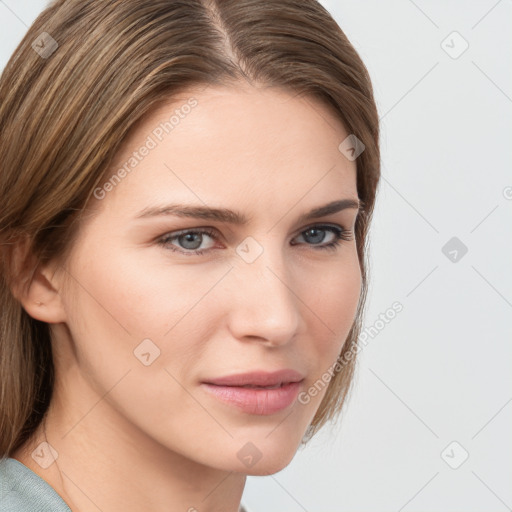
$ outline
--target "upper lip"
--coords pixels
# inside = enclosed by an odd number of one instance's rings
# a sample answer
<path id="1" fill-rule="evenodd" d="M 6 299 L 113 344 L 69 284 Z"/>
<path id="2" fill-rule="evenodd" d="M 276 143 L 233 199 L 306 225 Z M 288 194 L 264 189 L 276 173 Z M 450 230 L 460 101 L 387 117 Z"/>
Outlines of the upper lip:
<path id="1" fill-rule="evenodd" d="M 246 385 L 263 386 L 272 386 L 284 383 L 303 381 L 304 376 L 300 373 L 292 369 L 285 369 L 272 372 L 258 371 L 254 371 L 242 374 L 231 375 L 212 379 L 203 382 L 209 384 L 231 386 L 242 386 Z"/>

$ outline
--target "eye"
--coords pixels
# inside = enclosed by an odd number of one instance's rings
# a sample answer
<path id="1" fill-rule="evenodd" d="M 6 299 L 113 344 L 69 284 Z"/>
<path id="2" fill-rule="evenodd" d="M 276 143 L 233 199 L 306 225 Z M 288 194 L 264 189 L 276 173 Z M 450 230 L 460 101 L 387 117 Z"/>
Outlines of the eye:
<path id="1" fill-rule="evenodd" d="M 342 240 L 347 241 L 353 240 L 352 239 L 350 231 L 341 226 L 335 225 L 318 225 L 307 228 L 298 235 L 310 240 L 315 246 L 325 240 L 325 232 L 331 233 L 332 237 L 330 242 L 316 247 L 317 250 L 328 249 L 335 250 Z"/>
<path id="2" fill-rule="evenodd" d="M 209 250 L 205 249 L 198 250 L 197 247 L 199 247 L 203 241 L 203 235 L 216 239 L 215 233 L 213 230 L 205 228 L 195 230 L 188 230 L 180 232 L 176 234 L 170 234 L 166 235 L 158 241 L 159 244 L 176 252 L 184 254 L 188 256 L 193 255 L 200 255 Z M 169 245 L 173 240 L 176 240 L 183 244 L 182 248 L 187 249 L 186 252 Z"/>
<path id="3" fill-rule="evenodd" d="M 159 239 L 157 243 L 164 247 L 187 256 L 200 255 L 209 251 L 212 248 L 198 249 L 202 244 L 204 240 L 204 235 L 215 240 L 218 240 L 215 230 L 207 228 L 199 228 L 197 229 L 186 230 L 175 233 L 170 233 Z M 317 225 L 306 228 L 297 236 L 306 239 L 306 244 L 312 245 L 315 250 L 334 250 L 340 245 L 342 240 L 347 241 L 352 241 L 352 232 L 339 225 Z M 331 233 L 331 240 L 327 243 L 320 245 L 326 238 L 325 233 Z M 182 248 L 180 248 L 171 243 L 176 240 Z M 292 245 L 301 245 L 296 243 L 292 243 Z"/>

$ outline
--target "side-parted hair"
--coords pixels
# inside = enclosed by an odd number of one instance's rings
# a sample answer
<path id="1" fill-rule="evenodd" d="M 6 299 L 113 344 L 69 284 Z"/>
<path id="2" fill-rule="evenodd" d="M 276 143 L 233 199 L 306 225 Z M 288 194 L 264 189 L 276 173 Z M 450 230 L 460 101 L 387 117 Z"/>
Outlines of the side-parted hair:
<path id="1" fill-rule="evenodd" d="M 326 9 L 315 0 L 54 0 L 36 19 L 16 49 L 0 77 L 0 433 L 0 457 L 8 456 L 29 439 L 41 422 L 50 404 L 54 382 L 54 367 L 49 324 L 30 317 L 12 291 L 15 282 L 28 287 L 38 265 L 66 257 L 80 225 L 80 217 L 131 129 L 155 108 L 194 86 L 234 86 L 242 81 L 283 88 L 294 94 L 321 100 L 364 145 L 364 150 L 357 158 L 357 191 L 363 207 L 354 225 L 362 285 L 356 317 L 338 360 L 343 362 L 333 374 L 324 397 L 303 441 L 307 442 L 325 423 L 339 415 L 352 384 L 356 358 L 351 356 L 360 334 L 367 291 L 367 237 L 380 176 L 379 120 L 369 74 L 358 53 Z M 30 257 L 20 259 L 14 247 L 25 246 Z"/>

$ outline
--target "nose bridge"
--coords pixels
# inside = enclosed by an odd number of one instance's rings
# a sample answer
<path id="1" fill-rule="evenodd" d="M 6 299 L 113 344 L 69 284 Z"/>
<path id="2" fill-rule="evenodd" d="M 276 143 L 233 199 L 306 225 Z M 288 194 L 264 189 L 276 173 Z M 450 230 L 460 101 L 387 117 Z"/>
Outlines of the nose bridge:
<path id="1" fill-rule="evenodd" d="M 234 293 L 233 306 L 230 312 L 231 326 L 234 335 L 238 337 L 249 336 L 263 338 L 277 344 L 285 343 L 293 337 L 299 325 L 300 318 L 299 301 L 293 291 L 292 273 L 282 249 L 278 244 L 266 243 L 265 247 L 254 239 L 248 238 L 238 246 L 234 271 L 237 288 Z M 271 237 L 266 238 L 269 242 Z"/>

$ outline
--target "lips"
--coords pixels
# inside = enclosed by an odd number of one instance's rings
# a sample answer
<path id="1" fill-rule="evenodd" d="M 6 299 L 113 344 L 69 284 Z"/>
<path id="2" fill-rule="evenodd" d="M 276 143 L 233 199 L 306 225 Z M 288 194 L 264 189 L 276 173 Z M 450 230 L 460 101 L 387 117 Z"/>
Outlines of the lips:
<path id="1" fill-rule="evenodd" d="M 200 384 L 203 390 L 210 395 L 229 406 L 233 406 L 245 413 L 255 415 L 272 415 L 287 409 L 295 402 L 305 376 L 296 371 L 288 369 L 273 372 L 256 371 L 242 374 L 210 379 Z"/>
<path id="2" fill-rule="evenodd" d="M 203 383 L 221 386 L 264 388 L 268 389 L 281 387 L 284 384 L 303 381 L 304 377 L 301 373 L 292 369 L 285 369 L 272 372 L 254 371 L 242 374 L 227 376 L 205 380 Z"/>

